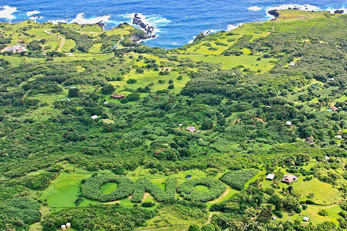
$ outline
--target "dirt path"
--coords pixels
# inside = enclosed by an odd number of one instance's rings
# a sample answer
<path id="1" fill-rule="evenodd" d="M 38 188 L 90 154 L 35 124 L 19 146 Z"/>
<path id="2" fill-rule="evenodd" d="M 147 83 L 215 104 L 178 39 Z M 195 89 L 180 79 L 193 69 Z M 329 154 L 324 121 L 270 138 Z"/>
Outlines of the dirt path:
<path id="1" fill-rule="evenodd" d="M 228 186 L 226 190 L 220 197 L 219 197 L 216 199 L 210 202 L 212 204 L 218 203 L 226 197 L 231 191 L 231 190 Z"/>
<path id="2" fill-rule="evenodd" d="M 61 51 L 65 43 L 66 39 L 63 37 L 59 35 L 57 35 L 48 31 L 49 30 L 44 30 L 45 33 L 52 35 L 59 38 L 60 40 L 61 38 L 61 42 L 57 50 L 58 52 L 62 52 Z"/>

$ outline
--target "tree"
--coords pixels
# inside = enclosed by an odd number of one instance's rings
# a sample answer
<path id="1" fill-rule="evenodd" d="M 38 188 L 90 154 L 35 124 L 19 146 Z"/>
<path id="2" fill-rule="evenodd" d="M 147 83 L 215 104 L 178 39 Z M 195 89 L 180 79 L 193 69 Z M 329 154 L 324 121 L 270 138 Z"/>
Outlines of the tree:
<path id="1" fill-rule="evenodd" d="M 195 224 L 191 224 L 193 225 L 190 225 L 188 231 L 200 231 L 201 230 L 199 226 Z"/>
<path id="2" fill-rule="evenodd" d="M 108 94 L 112 94 L 115 90 L 114 86 L 111 84 L 109 84 L 105 86 L 101 89 L 102 94 L 106 94 L 104 95 Z"/>
<path id="3" fill-rule="evenodd" d="M 41 51 L 42 49 L 42 48 L 39 41 L 33 40 L 35 41 L 31 41 L 27 46 L 27 48 L 33 51 Z"/>
<path id="4" fill-rule="evenodd" d="M 204 130 L 208 130 L 213 128 L 213 122 L 211 120 L 207 120 L 203 122 L 201 126 L 201 129 Z"/>
<path id="5" fill-rule="evenodd" d="M 79 95 L 79 89 L 77 88 L 70 88 L 68 94 L 69 97 L 78 97 Z"/>

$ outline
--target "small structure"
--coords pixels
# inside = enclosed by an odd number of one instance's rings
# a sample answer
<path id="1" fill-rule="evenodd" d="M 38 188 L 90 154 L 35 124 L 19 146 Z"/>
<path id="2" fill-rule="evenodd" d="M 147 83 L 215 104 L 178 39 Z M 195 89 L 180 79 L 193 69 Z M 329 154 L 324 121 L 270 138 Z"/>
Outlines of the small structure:
<path id="1" fill-rule="evenodd" d="M 184 124 L 179 124 L 179 127 L 182 127 L 183 125 Z"/>
<path id="2" fill-rule="evenodd" d="M 91 115 L 91 119 L 95 120 L 99 118 L 97 115 L 93 115 L 92 117 Z"/>
<path id="3" fill-rule="evenodd" d="M 309 222 L 310 218 L 309 220 L 309 217 L 303 217 L 303 221 L 308 222 Z"/>
<path id="4" fill-rule="evenodd" d="M 314 143 L 314 142 L 310 137 L 306 137 L 306 142 L 311 145 L 315 144 Z"/>
<path id="5" fill-rule="evenodd" d="M 266 180 L 272 180 L 270 181 L 274 180 L 275 176 L 275 174 L 268 174 L 266 178 Z"/>
<path id="6" fill-rule="evenodd" d="M 71 223 L 67 223 L 66 225 L 67 229 L 70 229 L 71 227 Z"/>
<path id="7" fill-rule="evenodd" d="M 112 98 L 117 99 L 121 99 L 125 98 L 125 95 L 112 95 Z"/>
<path id="8" fill-rule="evenodd" d="M 293 175 L 289 174 L 287 174 L 282 178 L 282 182 L 284 183 L 288 183 L 288 184 L 292 183 L 292 182 L 297 180 L 297 177 Z"/>
<path id="9" fill-rule="evenodd" d="M 334 81 L 334 78 L 330 78 L 327 80 L 331 81 Z"/>
<path id="10" fill-rule="evenodd" d="M 67 225 L 61 225 L 61 230 L 64 231 L 67 229 L 66 226 Z"/>
<path id="11" fill-rule="evenodd" d="M 186 175 L 185 179 L 192 179 L 192 175 Z"/>
<path id="12" fill-rule="evenodd" d="M 292 122 L 290 121 L 286 121 L 286 125 L 289 126 L 293 125 L 292 124 Z"/>
<path id="13" fill-rule="evenodd" d="M 330 106 L 330 109 L 333 111 L 338 111 L 338 108 L 333 105 L 334 106 Z"/>
<path id="14" fill-rule="evenodd" d="M 196 130 L 197 129 L 193 126 L 189 126 L 185 129 L 188 131 L 194 133 Z"/>
<path id="15" fill-rule="evenodd" d="M 336 135 L 335 137 L 340 140 L 342 139 L 342 135 Z"/>
<path id="16" fill-rule="evenodd" d="M 289 65 L 291 67 L 293 67 L 297 64 L 295 62 L 291 62 Z"/>
<path id="17" fill-rule="evenodd" d="M 277 219 L 274 215 L 272 218 L 272 220 L 276 220 Z"/>
<path id="18" fill-rule="evenodd" d="M 109 103 L 106 101 L 105 100 L 104 105 L 107 105 Z"/>
<path id="19" fill-rule="evenodd" d="M 26 46 L 24 45 L 26 44 L 18 44 L 15 46 L 9 47 L 2 50 L 2 52 L 8 52 L 17 53 L 26 52 L 27 50 Z"/>
<path id="20" fill-rule="evenodd" d="M 330 160 L 330 157 L 329 156 L 325 156 L 325 160 L 328 160 L 326 161 Z"/>

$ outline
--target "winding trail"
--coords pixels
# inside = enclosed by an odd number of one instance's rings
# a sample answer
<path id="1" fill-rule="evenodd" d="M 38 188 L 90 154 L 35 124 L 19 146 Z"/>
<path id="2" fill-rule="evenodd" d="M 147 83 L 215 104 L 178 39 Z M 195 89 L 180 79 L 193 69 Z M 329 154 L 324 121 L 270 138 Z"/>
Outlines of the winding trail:
<path id="1" fill-rule="evenodd" d="M 45 33 L 52 35 L 59 38 L 60 40 L 61 38 L 61 43 L 60 43 L 58 48 L 57 51 L 60 52 L 61 52 L 62 49 L 65 43 L 66 39 L 60 35 L 57 35 L 53 33 L 48 31 L 49 30 L 44 30 Z"/>

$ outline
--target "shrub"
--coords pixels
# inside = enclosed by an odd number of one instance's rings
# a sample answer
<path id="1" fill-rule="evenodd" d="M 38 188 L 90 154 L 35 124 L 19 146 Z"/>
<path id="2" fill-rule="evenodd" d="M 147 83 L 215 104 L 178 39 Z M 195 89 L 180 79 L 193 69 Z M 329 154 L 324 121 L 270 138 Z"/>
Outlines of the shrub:
<path id="1" fill-rule="evenodd" d="M 284 217 L 283 216 L 281 212 L 276 210 L 277 211 L 273 211 L 273 214 L 280 218 Z"/>
<path id="2" fill-rule="evenodd" d="M 127 178 L 114 175 L 104 174 L 103 175 L 99 175 L 94 177 L 89 178 L 82 187 L 82 193 L 86 198 L 103 202 L 108 202 L 123 199 L 131 195 L 133 191 L 135 183 L 133 182 Z M 105 183 L 116 182 L 118 185 L 117 190 L 112 193 L 108 194 L 104 194 L 100 191 L 101 185 L 102 187 Z"/>
<path id="3" fill-rule="evenodd" d="M 177 188 L 177 192 L 184 198 L 188 200 L 199 202 L 205 202 L 213 200 L 217 198 L 223 194 L 226 189 L 226 186 L 221 182 L 217 180 L 209 178 L 200 178 L 202 179 L 189 180 L 183 183 Z M 201 192 L 194 188 L 194 187 L 200 185 L 207 186 L 210 190 L 206 192 Z"/>
<path id="4" fill-rule="evenodd" d="M 318 213 L 318 215 L 323 216 L 328 216 L 329 215 L 327 211 L 328 210 L 320 210 Z"/>
<path id="5" fill-rule="evenodd" d="M 230 186 L 235 189 L 240 190 L 244 188 L 244 184 L 257 174 L 257 170 L 253 169 L 248 169 L 250 170 L 241 170 L 237 171 L 229 172 L 225 174 L 221 177 L 221 181 L 222 181 Z"/>
<path id="6" fill-rule="evenodd" d="M 120 101 L 123 103 L 138 101 L 140 99 L 140 95 L 136 93 L 132 93 L 130 94 L 125 98 Z"/>
<path id="7" fill-rule="evenodd" d="M 111 84 L 109 84 L 105 86 L 101 89 L 101 92 L 104 94 L 112 94 L 115 90 L 114 86 Z"/>
<path id="8" fill-rule="evenodd" d="M 129 84 L 133 84 L 137 83 L 137 80 L 135 79 L 128 79 L 127 82 Z"/>

